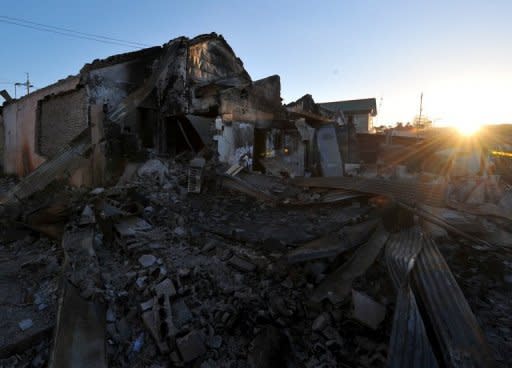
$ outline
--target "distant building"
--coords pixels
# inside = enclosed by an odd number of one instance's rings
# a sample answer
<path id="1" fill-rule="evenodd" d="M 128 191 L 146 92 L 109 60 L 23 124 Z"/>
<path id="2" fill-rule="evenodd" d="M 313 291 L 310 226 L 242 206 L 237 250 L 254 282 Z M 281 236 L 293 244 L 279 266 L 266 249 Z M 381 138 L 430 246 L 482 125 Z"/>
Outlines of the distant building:
<path id="1" fill-rule="evenodd" d="M 341 111 L 343 114 L 347 123 L 353 123 L 358 133 L 374 133 L 373 123 L 373 119 L 377 114 L 376 98 L 366 98 L 368 99 L 363 99 L 339 101 L 322 103 L 318 103 L 321 107 L 336 113 Z"/>

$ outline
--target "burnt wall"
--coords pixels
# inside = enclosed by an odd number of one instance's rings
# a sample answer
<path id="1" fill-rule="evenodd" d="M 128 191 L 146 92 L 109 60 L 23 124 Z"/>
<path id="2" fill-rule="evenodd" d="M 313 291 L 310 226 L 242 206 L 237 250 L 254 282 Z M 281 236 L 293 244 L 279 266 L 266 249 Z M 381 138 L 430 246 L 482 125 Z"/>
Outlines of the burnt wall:
<path id="1" fill-rule="evenodd" d="M 37 150 L 42 156 L 51 157 L 57 153 L 63 146 L 74 138 L 88 126 L 86 93 L 84 88 L 73 91 L 48 97 L 40 102 L 39 111 L 39 119 L 37 133 Z"/>
<path id="2" fill-rule="evenodd" d="M 5 133 L 4 138 L 4 154 L 3 158 L 5 173 L 10 174 L 16 174 L 24 177 L 47 159 L 37 153 L 37 135 L 38 110 L 39 102 L 47 96 L 60 93 L 66 91 L 75 90 L 80 79 L 76 77 L 69 77 L 54 84 L 35 91 L 24 97 L 3 106 L 3 113 Z"/>

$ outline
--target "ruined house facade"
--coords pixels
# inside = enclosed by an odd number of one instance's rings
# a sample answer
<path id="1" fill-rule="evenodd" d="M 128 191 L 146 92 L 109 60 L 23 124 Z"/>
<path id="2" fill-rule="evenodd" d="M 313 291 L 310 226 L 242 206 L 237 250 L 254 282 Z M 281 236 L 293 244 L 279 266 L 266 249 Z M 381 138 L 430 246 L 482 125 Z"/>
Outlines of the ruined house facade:
<path id="1" fill-rule="evenodd" d="M 190 39 L 181 36 L 160 47 L 154 47 L 114 56 L 85 65 L 78 75 L 66 78 L 19 99 L 5 102 L 1 114 L 4 130 L 4 144 L 3 165 L 5 173 L 24 176 L 55 156 L 81 134 L 88 134 L 91 144 L 90 153 L 71 177 L 72 185 L 99 185 L 120 175 L 127 161 L 142 159 L 150 151 L 157 155 L 172 156 L 184 151 L 197 153 L 206 148 L 216 151 L 221 162 L 241 165 L 253 170 L 291 176 L 302 176 L 307 172 L 317 175 L 338 176 L 343 174 L 343 160 L 334 113 L 315 104 L 313 100 L 284 107 L 281 102 L 279 75 L 253 81 L 227 42 L 218 34 L 209 34 Z"/>
<path id="2" fill-rule="evenodd" d="M 376 98 L 368 98 L 366 99 L 362 99 L 338 101 L 333 102 L 319 103 L 321 107 L 335 113 L 339 113 L 342 112 L 347 123 L 351 123 L 355 126 L 357 133 L 374 133 L 373 120 L 377 113 Z"/>

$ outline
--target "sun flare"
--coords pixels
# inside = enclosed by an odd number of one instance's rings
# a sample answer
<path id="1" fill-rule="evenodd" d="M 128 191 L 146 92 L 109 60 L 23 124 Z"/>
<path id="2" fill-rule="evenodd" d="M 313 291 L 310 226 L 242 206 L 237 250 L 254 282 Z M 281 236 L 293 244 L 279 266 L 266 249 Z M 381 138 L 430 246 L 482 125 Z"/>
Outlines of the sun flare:
<path id="1" fill-rule="evenodd" d="M 480 130 L 481 126 L 480 124 L 476 123 L 462 123 L 464 124 L 459 124 L 455 125 L 455 126 L 459 133 L 465 136 L 470 136 L 475 134 Z"/>

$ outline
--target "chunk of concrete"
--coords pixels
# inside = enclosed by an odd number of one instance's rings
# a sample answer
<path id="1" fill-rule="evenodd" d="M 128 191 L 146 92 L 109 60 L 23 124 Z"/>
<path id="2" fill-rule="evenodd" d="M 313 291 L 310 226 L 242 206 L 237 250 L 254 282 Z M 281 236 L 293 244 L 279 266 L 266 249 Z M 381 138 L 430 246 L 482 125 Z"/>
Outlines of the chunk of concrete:
<path id="1" fill-rule="evenodd" d="M 191 312 L 184 300 L 181 298 L 171 303 L 171 308 L 173 316 L 173 320 L 175 325 L 178 329 L 190 321 L 193 317 Z"/>
<path id="2" fill-rule="evenodd" d="M 371 328 L 376 330 L 385 317 L 386 311 L 386 307 L 375 301 L 365 294 L 354 290 L 352 290 L 352 298 L 354 309 L 352 317 L 357 320 Z"/>
<path id="3" fill-rule="evenodd" d="M 312 330 L 315 331 L 320 331 L 324 329 L 328 324 L 330 319 L 328 314 L 326 313 L 322 313 L 313 321 L 312 326 Z"/>
<path id="4" fill-rule="evenodd" d="M 176 291 L 175 287 L 173 283 L 170 279 L 166 278 L 158 284 L 154 286 L 155 291 L 157 295 L 164 295 L 168 297 L 172 297 L 176 295 Z"/>
<path id="5" fill-rule="evenodd" d="M 203 339 L 200 333 L 194 330 L 181 338 L 177 339 L 177 347 L 180 354 L 184 362 L 190 362 L 201 356 L 205 354 L 207 350 L 204 344 Z"/>
<path id="6" fill-rule="evenodd" d="M 153 255 L 149 254 L 145 254 L 141 256 L 138 260 L 141 265 L 141 266 L 145 268 L 150 267 L 155 264 L 156 260 L 156 257 Z"/>
<path id="7" fill-rule="evenodd" d="M 230 260 L 229 258 L 228 264 L 239 271 L 246 272 L 251 272 L 255 270 L 257 266 L 253 264 L 246 260 L 234 255 Z"/>
<path id="8" fill-rule="evenodd" d="M 153 159 L 148 161 L 140 167 L 137 171 L 138 176 L 142 177 L 146 176 L 158 178 L 159 183 L 162 184 L 164 183 L 166 175 L 168 175 L 169 171 L 165 164 L 160 161 L 161 160 Z"/>
<path id="9" fill-rule="evenodd" d="M 27 330 L 33 326 L 33 321 L 30 319 L 26 319 L 19 322 L 18 325 L 22 331 L 23 331 Z"/>

